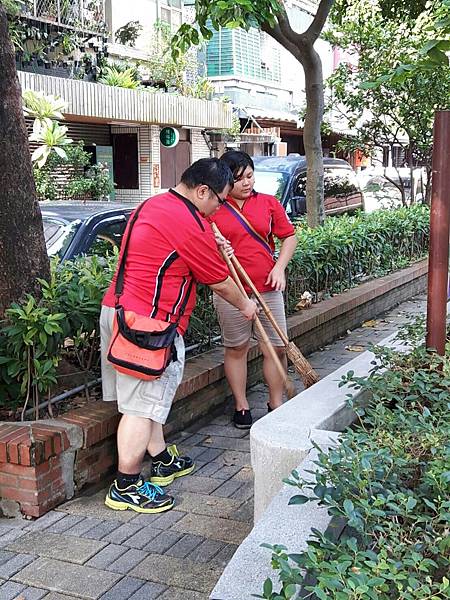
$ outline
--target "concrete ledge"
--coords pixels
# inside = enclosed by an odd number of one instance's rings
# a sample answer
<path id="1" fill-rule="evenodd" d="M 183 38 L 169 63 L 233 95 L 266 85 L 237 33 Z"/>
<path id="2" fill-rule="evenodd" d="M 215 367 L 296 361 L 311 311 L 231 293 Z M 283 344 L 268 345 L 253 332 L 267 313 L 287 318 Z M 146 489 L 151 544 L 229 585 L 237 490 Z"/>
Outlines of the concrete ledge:
<path id="1" fill-rule="evenodd" d="M 347 386 L 339 387 L 341 376 L 352 370 L 358 376 L 366 376 L 373 366 L 374 353 L 366 351 L 292 399 L 281 407 L 257 421 L 250 430 L 252 464 L 255 480 L 255 525 L 252 531 L 242 543 L 227 566 L 210 596 L 211 600 L 250 600 L 253 594 L 261 594 L 265 579 L 274 575 L 270 565 L 270 550 L 261 547 L 262 543 L 286 545 L 290 553 L 300 552 L 305 549 L 313 527 L 324 532 L 332 521 L 325 508 L 313 503 L 297 506 L 288 506 L 289 499 L 299 491 L 282 483 L 282 479 L 287 477 L 295 467 L 303 479 L 311 479 L 317 452 L 313 447 L 313 441 L 324 450 L 338 442 L 339 433 L 354 421 L 355 415 L 346 405 L 346 398 L 350 390 Z M 394 341 L 395 333 L 383 340 L 379 345 L 394 346 L 399 350 L 405 347 Z M 360 392 L 353 395 L 363 400 Z"/>

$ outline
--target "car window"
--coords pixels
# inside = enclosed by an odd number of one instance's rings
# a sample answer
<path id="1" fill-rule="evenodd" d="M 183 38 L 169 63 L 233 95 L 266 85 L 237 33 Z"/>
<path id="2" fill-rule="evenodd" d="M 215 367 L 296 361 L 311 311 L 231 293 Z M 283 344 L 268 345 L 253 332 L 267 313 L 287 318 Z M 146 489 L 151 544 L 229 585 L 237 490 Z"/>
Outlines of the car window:
<path id="1" fill-rule="evenodd" d="M 255 173 L 255 189 L 262 193 L 275 196 L 280 201 L 282 197 L 288 180 L 289 174 L 281 172 L 259 171 L 256 168 Z"/>
<path id="2" fill-rule="evenodd" d="M 357 193 L 359 193 L 359 187 L 355 173 L 351 169 L 333 168 L 326 168 L 324 170 L 324 195 L 325 199 L 329 198 Z M 306 196 L 306 172 L 299 175 L 294 188 L 293 196 Z"/>
<path id="3" fill-rule="evenodd" d="M 123 218 L 120 220 L 108 221 L 100 224 L 96 227 L 93 238 L 86 252 L 87 255 L 91 256 L 95 255 L 101 257 L 105 257 L 112 254 L 115 248 L 120 248 L 121 241 L 126 227 L 127 221 Z"/>
<path id="4" fill-rule="evenodd" d="M 62 257 L 75 235 L 81 223 L 79 220 L 66 224 L 47 218 L 43 215 L 43 221 L 44 235 L 48 256 L 58 256 Z"/>

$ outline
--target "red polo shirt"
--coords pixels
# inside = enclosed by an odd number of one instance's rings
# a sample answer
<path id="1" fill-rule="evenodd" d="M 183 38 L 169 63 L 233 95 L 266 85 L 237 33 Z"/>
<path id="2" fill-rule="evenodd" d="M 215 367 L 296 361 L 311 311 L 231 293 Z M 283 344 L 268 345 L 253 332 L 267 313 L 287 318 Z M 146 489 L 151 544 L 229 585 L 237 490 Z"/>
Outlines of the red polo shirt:
<path id="1" fill-rule="evenodd" d="M 263 245 L 252 236 L 226 207 L 223 206 L 209 219 L 215 223 L 225 238 L 230 241 L 236 256 L 260 292 L 273 291 L 273 287 L 264 284 L 275 263 L 274 258 Z M 272 250 L 272 255 L 275 249 L 274 237 L 282 239 L 292 236 L 295 232 L 294 228 L 287 216 L 285 210 L 274 196 L 253 192 L 240 208 L 230 196 L 227 200 L 231 206 L 242 214 L 252 226 L 255 231 L 267 241 Z"/>
<path id="2" fill-rule="evenodd" d="M 191 280 L 199 283 L 214 284 L 225 280 L 228 275 L 228 270 L 218 251 L 210 225 L 191 202 L 173 190 L 151 198 L 141 210 L 132 230 L 126 261 L 124 281 L 124 291 L 119 301 L 125 308 L 138 314 L 172 322 L 177 322 L 181 305 L 187 294 Z M 190 315 L 195 305 L 196 292 L 194 284 L 178 329 L 182 335 L 186 332 Z M 117 271 L 102 303 L 112 308 L 115 304 L 114 289 Z M 128 226 L 124 236 L 124 241 L 128 233 Z"/>

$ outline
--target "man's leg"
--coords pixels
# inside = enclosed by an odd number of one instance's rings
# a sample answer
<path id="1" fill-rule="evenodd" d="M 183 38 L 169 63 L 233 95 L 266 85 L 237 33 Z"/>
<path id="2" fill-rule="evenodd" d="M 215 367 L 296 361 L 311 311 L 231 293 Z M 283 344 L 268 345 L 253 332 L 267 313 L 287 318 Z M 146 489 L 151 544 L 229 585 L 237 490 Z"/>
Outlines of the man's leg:
<path id="1" fill-rule="evenodd" d="M 117 443 L 119 459 L 118 468 L 119 472 L 125 474 L 139 474 L 142 466 L 142 462 L 146 449 L 149 444 L 152 430 L 152 421 L 147 418 L 128 415 L 124 414 L 120 421 L 117 433 Z"/>

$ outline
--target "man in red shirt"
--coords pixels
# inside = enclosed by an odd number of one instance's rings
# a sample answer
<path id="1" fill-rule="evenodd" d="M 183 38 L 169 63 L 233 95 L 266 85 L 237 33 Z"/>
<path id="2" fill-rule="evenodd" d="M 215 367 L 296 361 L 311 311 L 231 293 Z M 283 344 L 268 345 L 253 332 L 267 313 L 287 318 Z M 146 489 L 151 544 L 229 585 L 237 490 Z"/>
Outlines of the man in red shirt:
<path id="1" fill-rule="evenodd" d="M 195 301 L 195 286 L 197 282 L 207 284 L 220 296 L 236 307 L 245 319 L 252 320 L 256 312 L 256 304 L 243 296 L 228 274 L 227 269 L 219 254 L 214 236 L 206 218 L 217 210 L 233 186 L 233 178 L 229 168 L 217 159 L 201 159 L 188 168 L 175 188 L 151 198 L 142 208 L 131 232 L 125 264 L 124 287 L 120 302 L 124 309 L 146 316 L 178 324 L 178 334 L 175 343 L 177 358 L 170 363 L 161 377 L 152 381 L 145 381 L 116 371 L 107 360 L 107 352 L 112 333 L 116 300 L 114 295 L 116 274 L 103 300 L 101 320 L 103 400 L 118 402 L 118 408 L 122 415 L 117 434 L 119 461 L 117 477 L 111 486 L 105 500 L 107 506 L 116 510 L 130 509 L 142 513 L 157 513 L 171 509 L 175 500 L 159 487 L 169 485 L 175 478 L 191 473 L 195 465 L 189 457 L 179 455 L 175 446 L 166 447 L 162 427 L 166 420 L 178 386 L 182 378 L 184 363 L 184 347 L 183 338 Z M 140 474 L 143 458 L 147 449 L 153 459 L 150 481 L 145 482 Z M 123 238 L 127 239 L 128 228 Z"/>

